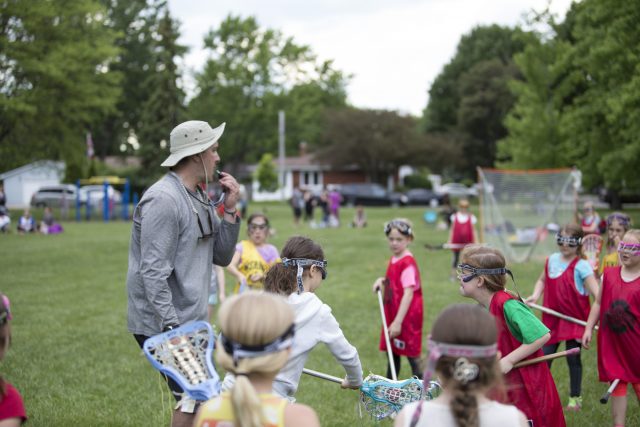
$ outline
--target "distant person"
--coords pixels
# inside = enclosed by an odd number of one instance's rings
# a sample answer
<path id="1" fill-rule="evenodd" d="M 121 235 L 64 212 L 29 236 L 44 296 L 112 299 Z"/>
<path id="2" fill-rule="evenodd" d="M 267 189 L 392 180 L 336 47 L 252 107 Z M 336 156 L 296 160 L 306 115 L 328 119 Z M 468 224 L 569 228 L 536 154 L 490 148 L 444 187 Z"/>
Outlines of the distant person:
<path id="1" fill-rule="evenodd" d="M 9 213 L 5 206 L 0 206 L 0 232 L 4 233 L 8 233 L 10 232 L 10 228 L 11 220 Z"/>
<path id="2" fill-rule="evenodd" d="M 329 207 L 329 192 L 323 189 L 318 200 L 318 206 L 322 212 L 322 221 L 320 224 L 320 228 L 329 227 L 329 216 L 330 212 Z"/>
<path id="3" fill-rule="evenodd" d="M 592 267 L 583 255 L 582 243 L 583 233 L 580 227 L 573 222 L 562 227 L 556 238 L 558 247 L 558 251 L 549 256 L 541 273 L 535 284 L 532 295 L 524 302 L 536 302 L 543 294 L 543 306 L 582 321 L 587 321 L 590 310 L 590 294 L 594 299 L 598 292 L 598 283 Z M 560 344 L 564 342 L 566 349 L 580 348 L 585 327 L 549 314 L 543 313 L 542 320 L 546 327 L 550 329 L 552 335 L 543 348 L 544 355 L 556 352 Z M 582 370 L 581 353 L 565 357 L 569 368 L 570 390 L 568 403 L 565 409 L 571 411 L 580 411 L 583 403 L 581 390 L 582 378 Z"/>
<path id="4" fill-rule="evenodd" d="M 589 201 L 586 201 L 583 206 L 582 215 L 579 214 L 580 224 L 585 235 L 592 234 L 600 234 L 599 228 L 601 220 L 600 217 L 594 208 L 593 202 Z"/>
<path id="5" fill-rule="evenodd" d="M 224 124 L 213 130 L 208 123 L 201 121 L 187 121 L 176 126 L 170 133 L 170 156 L 160 165 L 171 169 L 147 190 L 134 210 L 128 260 L 127 284 L 128 300 L 128 329 L 140 347 L 150 337 L 195 320 L 207 321 L 208 316 L 208 291 L 214 264 L 226 266 L 232 259 L 240 227 L 236 209 L 239 187 L 233 176 L 223 172 L 219 181 L 226 194 L 222 221 L 213 212 L 213 204 L 201 187 L 207 188 L 209 179 L 213 179 L 220 157 L 218 153 L 219 142 L 224 130 Z M 172 427 L 192 427 L 198 402 L 184 395 L 182 388 L 172 380 L 167 378 L 170 389 L 177 403 L 172 415 Z"/>
<path id="6" fill-rule="evenodd" d="M 450 280 L 454 281 L 460 253 L 463 248 L 469 244 L 477 243 L 477 234 L 475 228 L 478 219 L 473 214 L 469 212 L 469 201 L 466 199 L 461 199 L 458 203 L 458 211 L 454 213 L 450 216 L 451 225 L 449 234 L 448 243 L 452 245 L 452 268 Z"/>
<path id="7" fill-rule="evenodd" d="M 293 190 L 292 196 L 290 200 L 290 204 L 293 211 L 294 223 L 297 227 L 299 225 L 302 214 L 305 204 L 304 200 L 304 196 L 301 190 L 297 186 Z"/>
<path id="8" fill-rule="evenodd" d="M 240 216 L 243 220 L 246 216 L 248 205 L 248 196 L 246 186 L 243 184 L 239 184 L 239 191 L 238 208 L 240 211 Z"/>
<path id="9" fill-rule="evenodd" d="M 340 224 L 340 215 L 339 213 L 340 209 L 340 205 L 342 201 L 342 197 L 341 195 L 334 186 L 331 186 L 328 194 L 329 210 L 329 225 L 332 227 L 338 227 Z"/>
<path id="10" fill-rule="evenodd" d="M 607 237 L 604 256 L 599 271 L 601 277 L 605 268 L 610 267 L 619 266 L 619 261 L 618 246 L 623 236 L 631 227 L 631 220 L 629 216 L 620 212 L 614 212 L 607 217 Z"/>
<path id="11" fill-rule="evenodd" d="M 314 220 L 314 209 L 317 203 L 316 198 L 310 189 L 306 189 L 303 194 L 304 201 L 305 207 L 304 206 L 305 212 L 304 220 L 313 224 Z"/>
<path id="12" fill-rule="evenodd" d="M 640 403 L 640 364 L 637 359 L 640 352 L 640 329 L 637 324 L 640 317 L 640 247 L 640 229 L 631 229 L 624 234 L 618 248 L 621 265 L 605 269 L 597 298 L 592 306 L 582 340 L 583 347 L 589 349 L 592 339 L 593 329 L 598 322 L 600 326 L 597 338 L 597 350 L 599 380 L 608 383 L 619 380 L 611 395 L 611 409 L 614 426 L 624 426 L 628 402 L 627 395 L 629 385 L 631 385 Z"/>
<path id="13" fill-rule="evenodd" d="M 21 396 L 14 386 L 0 377 L 0 426 L 5 427 L 18 427 L 26 421 L 27 417 L 23 401 Z M 11 326 L 12 314 L 10 308 L 10 302 L 7 296 L 0 294 L 0 361 L 4 359 L 11 343 Z"/>
<path id="14" fill-rule="evenodd" d="M 422 348 L 423 300 L 420 272 L 416 261 L 409 249 L 410 243 L 414 240 L 414 236 L 411 222 L 403 218 L 396 218 L 385 225 L 384 232 L 387 238 L 389 248 L 392 254 L 388 264 L 385 276 L 377 278 L 373 285 L 374 293 L 381 289 L 383 297 L 385 314 L 396 373 L 399 375 L 401 356 L 407 357 L 413 375 L 421 379 L 422 373 L 419 362 Z M 380 351 L 387 352 L 386 339 L 382 328 L 379 346 Z M 391 367 L 388 363 L 386 378 L 392 378 Z"/>
<path id="15" fill-rule="evenodd" d="M 366 214 L 362 205 L 357 205 L 356 210 L 351 226 L 355 228 L 363 228 L 367 226 L 367 218 Z"/>
<path id="16" fill-rule="evenodd" d="M 267 272 L 274 264 L 280 260 L 277 248 L 267 242 L 270 232 L 270 228 L 269 221 L 266 215 L 261 213 L 253 213 L 247 220 L 247 228 L 248 240 L 243 240 L 237 244 L 234 255 L 228 267 L 228 271 L 238 280 L 233 291 L 234 294 L 241 293 L 250 289 L 255 290 L 259 290 L 263 288 L 265 276 Z"/>
<path id="17" fill-rule="evenodd" d="M 539 363 L 517 368 L 513 366 L 519 362 L 543 355 L 542 347 L 550 338 L 549 329 L 531 312 L 518 295 L 506 289 L 507 276 L 512 274 L 506 267 L 504 255 L 496 249 L 479 245 L 468 245 L 462 251 L 458 268 L 459 290 L 462 296 L 473 299 L 493 315 L 498 325 L 498 349 L 500 353 L 499 366 L 506 379 L 507 402 L 514 405 L 523 412 L 533 426 L 558 427 L 566 427 L 563 411 L 554 380 L 547 363 Z"/>
<path id="18" fill-rule="evenodd" d="M 287 361 L 293 344 L 298 338 L 295 328 L 293 311 L 282 298 L 272 294 L 249 291 L 243 294 L 230 297 L 220 308 L 218 325 L 221 331 L 219 341 L 216 345 L 215 357 L 218 365 L 236 377 L 235 382 L 218 396 L 206 402 L 199 410 L 193 427 L 231 427 L 235 426 L 250 427 L 291 427 L 298 426 L 319 427 L 320 423 L 314 410 L 306 405 L 292 403 L 272 392 L 272 385 L 275 377 Z"/>
<path id="19" fill-rule="evenodd" d="M 273 386 L 274 393 L 282 397 L 292 398 L 297 390 L 303 369 L 310 352 L 321 343 L 325 344 L 332 355 L 344 368 L 346 375 L 342 383 L 342 388 L 358 389 L 362 382 L 362 367 L 357 350 L 345 337 L 330 307 L 319 299 L 316 293 L 327 275 L 326 264 L 322 247 L 307 237 L 294 236 L 287 241 L 281 252 L 282 262 L 277 264 L 268 272 L 265 282 L 265 291 L 285 296 L 288 305 L 295 311 L 295 337 L 289 358 L 276 377 Z"/>
<path id="20" fill-rule="evenodd" d="M 4 186 L 3 183 L 0 183 L 0 207 L 5 207 L 6 205 L 6 194 L 4 190 Z"/>
<path id="21" fill-rule="evenodd" d="M 212 271 L 211 279 L 209 287 L 208 308 L 208 319 L 211 321 L 213 315 L 214 307 L 220 303 L 224 302 L 225 298 L 225 276 L 224 269 L 220 266 L 214 264 Z"/>
<path id="22" fill-rule="evenodd" d="M 497 345 L 497 331 L 495 319 L 485 310 L 478 305 L 456 304 L 444 309 L 436 319 L 429 340 L 428 348 L 430 353 L 424 375 L 425 387 L 431 378 L 437 377 L 442 382 L 443 392 L 439 397 L 430 401 L 422 400 L 406 404 L 395 420 L 395 427 L 427 427 L 431 426 L 448 427 L 470 426 L 481 427 L 528 427 L 529 425 L 523 413 L 513 406 L 499 403 L 491 399 L 490 392 L 503 386 L 502 378 L 499 368 L 499 355 Z"/>
<path id="23" fill-rule="evenodd" d="M 450 198 L 448 194 L 444 194 L 441 203 L 440 214 L 443 220 L 446 225 L 446 229 L 450 229 L 452 222 L 452 215 L 456 213 L 456 209 L 452 206 Z"/>
<path id="24" fill-rule="evenodd" d="M 60 234 L 63 230 L 62 226 L 58 223 L 55 220 L 52 209 L 48 206 L 44 208 L 43 218 L 39 226 L 39 231 L 43 234 Z"/>
<path id="25" fill-rule="evenodd" d="M 37 230 L 36 222 L 32 215 L 29 209 L 25 209 L 23 215 L 19 218 L 17 226 L 17 230 L 19 234 L 35 233 Z"/>

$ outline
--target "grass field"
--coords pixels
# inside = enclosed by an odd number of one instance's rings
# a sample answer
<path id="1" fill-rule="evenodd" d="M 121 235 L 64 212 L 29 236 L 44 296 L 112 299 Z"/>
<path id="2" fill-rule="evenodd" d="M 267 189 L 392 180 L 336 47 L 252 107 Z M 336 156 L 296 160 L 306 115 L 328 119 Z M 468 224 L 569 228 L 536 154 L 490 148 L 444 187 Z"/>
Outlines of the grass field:
<path id="1" fill-rule="evenodd" d="M 32 426 L 163 426 L 169 424 L 171 401 L 163 383 L 143 356 L 126 328 L 126 277 L 130 223 L 121 222 L 64 223 L 65 232 L 57 236 L 0 234 L 0 269 L 2 276 L 0 290 L 10 296 L 14 313 L 13 345 L 1 369 L 2 375 L 19 389 L 23 395 Z M 347 228 L 315 230 L 303 225 L 294 230 L 290 211 L 285 205 L 252 205 L 250 211 L 265 209 L 276 231 L 270 241 L 280 248 L 286 239 L 293 234 L 309 235 L 323 245 L 329 264 L 329 275 L 318 292 L 319 297 L 331 306 L 348 339 L 358 348 L 365 372 L 385 374 L 386 356 L 377 350 L 380 323 L 377 299 L 370 289 L 374 278 L 384 274 L 389 254 L 382 228 L 384 222 L 396 216 L 408 217 L 414 221 L 417 238 L 412 248 L 421 268 L 425 306 L 425 333 L 442 307 L 458 302 L 472 302 L 459 297 L 457 284 L 449 282 L 450 251 L 425 251 L 423 243 L 443 243 L 447 234 L 422 222 L 423 208 L 368 208 L 369 227 L 363 230 Z M 336 384 L 304 376 L 296 399 L 314 407 L 325 426 L 369 425 L 373 423 L 357 416 L 357 392 L 341 390 Z M 610 408 L 597 402 L 607 387 L 597 381 L 596 352 L 592 350 L 583 354 L 584 375 L 583 384 L 584 408 L 579 414 L 567 414 L 568 426 L 610 426 Z M 541 261 L 512 266 L 520 291 L 527 296 L 542 268 Z M 324 348 L 317 348 L 311 356 L 306 367 L 338 376 L 344 375 L 342 369 Z M 564 360 L 555 362 L 552 370 L 564 404 L 568 395 L 568 372 Z M 640 413 L 636 399 L 630 399 L 627 426 L 640 426 Z M 343 222 L 350 220 L 354 210 L 345 208 L 342 213 Z M 408 367 L 404 359 L 400 377 L 408 376 Z M 240 235 L 245 236 L 244 225 Z"/>

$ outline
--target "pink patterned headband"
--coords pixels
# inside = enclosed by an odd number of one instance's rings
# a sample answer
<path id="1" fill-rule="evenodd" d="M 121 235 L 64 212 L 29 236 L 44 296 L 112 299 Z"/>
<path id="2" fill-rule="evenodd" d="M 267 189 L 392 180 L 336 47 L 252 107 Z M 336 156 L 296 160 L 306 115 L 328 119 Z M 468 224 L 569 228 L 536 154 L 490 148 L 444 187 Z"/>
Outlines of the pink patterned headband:
<path id="1" fill-rule="evenodd" d="M 484 346 L 466 345 L 460 345 L 437 342 L 429 339 L 428 344 L 429 352 L 429 356 L 426 368 L 424 372 L 423 381 L 426 387 L 428 387 L 429 382 L 435 372 L 437 362 L 441 356 L 457 357 L 455 364 L 453 377 L 464 384 L 475 379 L 478 375 L 479 369 L 477 365 L 469 362 L 466 357 L 475 358 L 487 358 L 497 355 L 497 344 Z"/>

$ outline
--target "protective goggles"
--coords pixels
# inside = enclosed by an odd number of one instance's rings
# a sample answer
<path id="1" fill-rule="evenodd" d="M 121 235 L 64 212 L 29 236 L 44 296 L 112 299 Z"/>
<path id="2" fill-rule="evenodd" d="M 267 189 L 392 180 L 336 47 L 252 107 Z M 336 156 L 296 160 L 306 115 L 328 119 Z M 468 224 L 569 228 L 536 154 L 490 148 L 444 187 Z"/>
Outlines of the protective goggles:
<path id="1" fill-rule="evenodd" d="M 407 223 L 403 221 L 397 220 L 392 220 L 394 221 L 387 222 L 384 227 L 384 233 L 388 236 L 392 229 L 396 229 L 402 234 L 406 236 L 413 236 L 412 227 Z"/>
<path id="2" fill-rule="evenodd" d="M 274 340 L 268 343 L 259 345 L 245 345 L 234 341 L 228 338 L 221 333 L 219 335 L 219 340 L 226 353 L 228 353 L 233 359 L 235 365 L 239 359 L 260 357 L 269 354 L 281 351 L 292 346 L 295 329 L 295 325 L 293 323 L 285 332 Z"/>
<path id="3" fill-rule="evenodd" d="M 481 276 L 491 276 L 497 274 L 507 274 L 511 276 L 511 280 L 513 280 L 513 274 L 510 269 L 504 268 L 477 268 L 471 265 L 467 264 L 458 264 L 458 267 L 456 269 L 456 273 L 459 279 L 466 283 L 472 280 L 476 277 Z"/>
<path id="4" fill-rule="evenodd" d="M 617 251 L 621 254 L 626 254 L 632 256 L 639 256 L 640 254 L 640 244 L 636 244 L 634 243 L 632 244 L 628 243 L 620 242 Z"/>
<path id="5" fill-rule="evenodd" d="M 606 221 L 608 226 L 611 226 L 613 221 L 615 220 L 619 222 L 623 227 L 627 228 L 631 225 L 631 221 L 630 217 L 624 214 L 617 213 L 613 213 L 608 216 Z"/>
<path id="6" fill-rule="evenodd" d="M 327 260 L 318 260 L 302 258 L 282 258 L 282 264 L 286 267 L 297 267 L 297 275 L 296 277 L 298 289 L 298 294 L 304 292 L 302 281 L 303 268 L 307 267 L 315 266 L 320 268 L 322 276 L 322 280 L 325 280 L 327 276 Z"/>
<path id="7" fill-rule="evenodd" d="M 582 238 L 578 237 L 570 236 L 562 236 L 561 234 L 557 234 L 556 237 L 556 241 L 559 246 L 577 247 L 581 245 L 582 243 Z"/>

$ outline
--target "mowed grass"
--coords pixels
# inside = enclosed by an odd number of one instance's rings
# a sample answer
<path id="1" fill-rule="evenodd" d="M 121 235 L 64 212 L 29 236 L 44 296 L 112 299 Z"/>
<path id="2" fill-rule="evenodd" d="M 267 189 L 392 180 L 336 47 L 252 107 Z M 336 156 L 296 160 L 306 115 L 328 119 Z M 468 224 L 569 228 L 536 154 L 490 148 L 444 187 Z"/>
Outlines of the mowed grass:
<path id="1" fill-rule="evenodd" d="M 90 223 L 66 222 L 64 234 L 53 236 L 0 235 L 0 270 L 2 274 L 0 290 L 10 296 L 14 314 L 12 347 L 1 369 L 2 375 L 19 389 L 23 395 L 32 426 L 163 426 L 169 424 L 172 401 L 159 377 L 141 353 L 126 327 L 126 276 L 130 223 L 119 221 L 106 224 L 98 221 Z M 369 226 L 363 230 L 346 227 L 353 214 L 353 209 L 342 209 L 343 227 L 336 229 L 312 229 L 306 225 L 293 226 L 291 211 L 286 205 L 254 205 L 248 211 L 266 210 L 275 230 L 271 242 L 280 248 L 289 236 L 296 234 L 308 235 L 323 245 L 329 264 L 329 275 L 318 292 L 319 297 L 331 306 L 349 341 L 358 348 L 365 372 L 385 375 L 387 357 L 378 351 L 380 320 L 377 298 L 371 291 L 373 280 L 385 272 L 389 254 L 382 228 L 385 221 L 397 216 L 409 217 L 414 223 L 417 238 L 412 248 L 421 268 L 425 306 L 425 335 L 442 308 L 453 303 L 473 303 L 459 296 L 458 284 L 449 282 L 450 251 L 425 251 L 423 243 L 443 243 L 447 232 L 436 230 L 422 220 L 423 208 L 367 208 Z M 357 392 L 341 390 L 337 384 L 303 375 L 297 395 L 297 400 L 315 407 L 324 426 L 368 425 L 374 422 L 358 417 Z M 597 402 L 607 386 L 597 381 L 596 350 L 583 352 L 584 377 L 583 382 L 584 410 L 567 414 L 568 426 L 610 426 L 610 408 Z M 528 295 L 543 266 L 537 261 L 512 266 L 521 293 Z M 311 355 L 306 367 L 339 376 L 345 373 L 325 348 L 317 348 Z M 568 395 L 568 374 L 565 361 L 559 360 L 553 365 L 553 373 L 564 404 Z M 635 399 L 630 399 L 627 426 L 640 425 L 640 416 Z M 404 359 L 400 377 L 405 378 L 410 373 Z M 244 224 L 240 236 L 247 236 Z M 227 289 L 233 284 L 228 276 Z"/>

